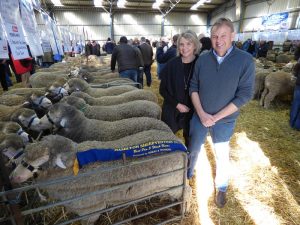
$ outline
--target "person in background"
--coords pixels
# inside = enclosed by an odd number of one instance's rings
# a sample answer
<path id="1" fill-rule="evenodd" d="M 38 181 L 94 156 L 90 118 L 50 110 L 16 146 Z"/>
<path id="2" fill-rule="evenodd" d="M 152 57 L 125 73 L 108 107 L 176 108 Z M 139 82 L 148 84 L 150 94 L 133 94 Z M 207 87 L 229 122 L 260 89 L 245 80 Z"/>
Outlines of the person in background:
<path id="1" fill-rule="evenodd" d="M 118 69 L 120 77 L 124 78 L 128 78 L 134 81 L 135 82 L 137 82 L 138 71 L 140 66 L 143 66 L 143 60 L 140 52 L 138 48 L 130 46 L 126 37 L 122 36 L 120 39 L 120 45 L 116 46 L 113 51 L 112 53 L 111 60 L 111 69 L 113 73 L 115 70 L 116 61 L 118 64 Z"/>
<path id="2" fill-rule="evenodd" d="M 161 72 L 161 81 L 159 91 L 161 95 L 164 99 L 162 109 L 162 119 L 171 129 L 175 134 L 178 130 L 183 129 L 183 135 L 185 139 L 185 144 L 188 145 L 189 141 L 189 123 L 190 119 L 193 114 L 193 109 L 188 90 L 189 90 L 190 80 L 192 76 L 196 60 L 197 60 L 200 49 L 200 44 L 196 34 L 192 31 L 187 31 L 179 35 L 177 45 L 178 47 L 176 56 L 166 63 L 165 67 Z"/>
<path id="3" fill-rule="evenodd" d="M 268 45 L 266 41 L 260 41 L 257 53 L 257 57 L 262 57 L 266 58 L 268 50 Z"/>
<path id="4" fill-rule="evenodd" d="M 0 80 L 3 91 L 8 91 L 8 85 L 6 79 L 6 59 L 0 59 Z"/>
<path id="5" fill-rule="evenodd" d="M 175 57 L 176 57 L 177 49 L 177 40 L 179 35 L 177 34 L 173 36 L 172 40 L 173 42 L 171 47 L 169 48 L 166 47 L 168 46 L 165 46 L 162 48 L 157 49 L 157 51 L 156 58 L 158 63 L 164 64 L 168 62 L 171 59 Z"/>
<path id="6" fill-rule="evenodd" d="M 115 43 L 111 41 L 111 38 L 108 38 L 105 44 L 105 47 L 104 48 L 107 53 L 108 54 L 112 54 L 113 50 L 115 46 Z"/>
<path id="7" fill-rule="evenodd" d="M 221 208 L 225 206 L 226 202 L 226 192 L 228 187 L 230 163 L 229 160 L 229 141 L 234 131 L 235 124 L 239 113 L 239 108 L 248 102 L 252 97 L 255 75 L 255 66 L 252 57 L 247 53 L 238 49 L 232 44 L 235 36 L 233 24 L 229 19 L 221 18 L 215 22 L 211 29 L 212 50 L 208 53 L 202 54 L 198 59 L 196 63 L 193 76 L 191 80 L 189 92 L 193 103 L 195 112 L 190 122 L 190 143 L 188 147 L 189 161 L 188 172 L 187 176 L 190 180 L 192 178 L 199 153 L 205 141 L 208 131 L 211 135 L 214 147 L 216 159 L 216 171 L 215 184 L 217 192 L 215 200 L 217 206 Z"/>
<path id="8" fill-rule="evenodd" d="M 300 130 L 300 55 L 296 54 L 295 55 L 295 59 L 297 60 L 297 64 L 294 67 L 294 75 L 296 78 L 296 84 L 294 90 L 293 100 L 290 111 L 290 126 L 295 129 Z M 300 49 L 298 46 L 299 50 L 300 50 Z"/>
<path id="9" fill-rule="evenodd" d="M 100 44 L 93 40 L 91 44 L 91 55 L 101 56 L 100 55 Z"/>
<path id="10" fill-rule="evenodd" d="M 92 54 L 92 45 L 90 40 L 89 40 L 86 45 L 85 48 L 85 54 L 87 57 Z"/>
<path id="11" fill-rule="evenodd" d="M 141 37 L 140 43 L 141 43 L 139 47 L 140 50 L 143 58 L 144 66 L 144 72 L 146 76 L 146 82 L 148 87 L 150 87 L 152 82 L 151 75 L 151 67 L 153 60 L 153 51 L 151 46 L 147 43 L 146 44 L 146 39 L 145 37 Z M 141 79 L 141 80 L 143 84 L 143 76 Z"/>
<path id="12" fill-rule="evenodd" d="M 82 51 L 80 43 L 76 43 L 76 44 L 74 48 L 74 52 L 75 56 L 74 54 L 75 57 L 81 56 L 80 55 Z"/>
<path id="13" fill-rule="evenodd" d="M 162 52 L 166 52 L 168 48 L 168 39 L 166 38 L 161 38 L 161 40 L 156 43 L 156 56 L 155 56 L 157 63 L 157 73 L 158 79 L 162 79 L 160 78 L 160 74 L 165 65 L 165 63 L 159 63 L 157 59 L 158 53 L 162 54 L 160 53 Z"/>
<path id="14" fill-rule="evenodd" d="M 200 55 L 210 51 L 212 47 L 211 39 L 208 37 L 202 37 L 200 40 L 201 46 Z"/>

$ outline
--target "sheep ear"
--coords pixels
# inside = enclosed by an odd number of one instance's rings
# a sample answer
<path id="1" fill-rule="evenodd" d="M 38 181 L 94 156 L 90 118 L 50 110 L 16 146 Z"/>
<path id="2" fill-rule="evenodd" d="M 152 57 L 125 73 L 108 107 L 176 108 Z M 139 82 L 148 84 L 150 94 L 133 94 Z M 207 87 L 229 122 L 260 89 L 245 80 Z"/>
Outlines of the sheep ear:
<path id="1" fill-rule="evenodd" d="M 26 101 L 21 105 L 26 108 L 26 107 L 30 107 L 30 105 L 31 105 L 29 101 Z"/>
<path id="2" fill-rule="evenodd" d="M 61 156 L 61 154 L 58 154 L 56 160 L 55 159 L 55 164 L 59 167 L 63 169 L 66 169 L 66 167 L 62 161 Z"/>
<path id="3" fill-rule="evenodd" d="M 64 128 L 65 127 L 67 123 L 67 119 L 63 118 L 62 119 L 60 122 L 60 126 Z"/>

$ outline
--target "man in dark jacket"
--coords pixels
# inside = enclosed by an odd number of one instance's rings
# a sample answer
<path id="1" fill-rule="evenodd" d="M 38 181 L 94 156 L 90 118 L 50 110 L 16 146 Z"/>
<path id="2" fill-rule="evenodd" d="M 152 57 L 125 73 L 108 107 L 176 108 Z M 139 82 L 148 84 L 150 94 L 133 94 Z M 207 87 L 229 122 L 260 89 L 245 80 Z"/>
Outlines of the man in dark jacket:
<path id="1" fill-rule="evenodd" d="M 147 86 L 150 87 L 151 85 L 152 80 L 151 77 L 151 68 L 153 57 L 153 52 L 152 47 L 148 44 L 146 43 L 146 39 L 145 37 L 141 37 L 141 43 L 139 47 L 139 48 L 141 52 L 144 64 L 144 72 L 146 76 Z M 141 80 L 143 83 L 142 79 Z"/>
<path id="2" fill-rule="evenodd" d="M 111 38 L 108 38 L 106 44 L 105 42 L 104 48 L 107 53 L 108 54 L 112 54 L 113 50 L 115 46 L 115 43 L 111 41 Z"/>
<path id="3" fill-rule="evenodd" d="M 120 77 L 132 79 L 133 81 L 137 82 L 138 71 L 139 67 L 143 67 L 144 66 L 142 56 L 140 50 L 131 46 L 127 44 L 128 42 L 127 38 L 123 35 L 120 39 L 120 45 L 116 46 L 114 49 L 112 53 L 111 62 L 111 69 L 114 73 L 115 69 L 116 61 L 118 64 L 118 69 Z"/>
<path id="4" fill-rule="evenodd" d="M 166 63 L 171 59 L 175 57 L 177 52 L 177 40 L 179 35 L 177 34 L 173 36 L 173 43 L 171 47 L 165 51 L 164 52 L 164 48 L 161 48 L 157 49 L 157 53 L 156 58 L 157 56 L 157 62 L 162 64 Z"/>

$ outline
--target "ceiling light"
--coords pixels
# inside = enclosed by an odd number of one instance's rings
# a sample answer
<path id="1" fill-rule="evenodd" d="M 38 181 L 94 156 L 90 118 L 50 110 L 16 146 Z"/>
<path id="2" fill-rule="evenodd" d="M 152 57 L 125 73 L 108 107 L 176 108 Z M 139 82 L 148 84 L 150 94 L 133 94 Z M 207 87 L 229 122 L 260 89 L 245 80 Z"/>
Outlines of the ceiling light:
<path id="1" fill-rule="evenodd" d="M 55 6 L 63 6 L 63 4 L 59 1 L 61 0 L 51 0 L 51 1 L 54 5 Z"/>
<path id="2" fill-rule="evenodd" d="M 197 8 L 201 5 L 202 5 L 206 2 L 210 2 L 210 0 L 200 0 L 189 9 L 193 10 L 197 10 Z"/>
<path id="3" fill-rule="evenodd" d="M 163 0 L 157 0 L 155 1 L 157 2 L 153 3 L 152 8 L 157 9 L 159 9 L 160 6 L 163 2 Z"/>
<path id="4" fill-rule="evenodd" d="M 125 8 L 125 6 L 126 0 L 118 0 L 117 4 L 118 8 Z"/>
<path id="5" fill-rule="evenodd" d="M 103 5 L 102 0 L 94 0 L 94 3 L 95 7 L 103 7 Z"/>

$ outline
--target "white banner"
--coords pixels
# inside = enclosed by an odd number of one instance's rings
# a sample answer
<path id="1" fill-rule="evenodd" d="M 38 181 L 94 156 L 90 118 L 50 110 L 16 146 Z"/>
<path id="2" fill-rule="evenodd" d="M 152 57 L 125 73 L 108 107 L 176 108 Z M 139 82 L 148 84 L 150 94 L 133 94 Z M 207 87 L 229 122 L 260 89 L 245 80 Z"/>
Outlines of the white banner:
<path id="1" fill-rule="evenodd" d="M 48 37 L 46 32 L 43 30 L 41 30 L 40 34 L 42 42 L 42 46 L 43 52 L 52 52 L 51 43 L 50 45 L 49 37 Z"/>
<path id="2" fill-rule="evenodd" d="M 25 31 L 25 38 L 30 48 L 32 56 L 39 56 L 43 55 L 43 49 L 42 51 L 41 40 L 39 34 L 37 30 L 37 25 L 32 5 L 31 0 L 20 0 L 21 15 L 23 27 Z"/>
<path id="3" fill-rule="evenodd" d="M 28 58 L 29 56 L 22 28 L 20 15 L 19 12 L 19 4 L 18 0 L 0 0 L 0 10 L 1 16 L 7 36 L 11 51 L 14 58 L 15 59 L 21 59 Z"/>
<path id="4" fill-rule="evenodd" d="M 53 53 L 54 54 L 58 54 L 63 55 L 62 45 L 60 40 L 59 39 L 57 27 L 55 23 L 47 13 L 42 12 L 42 16 L 45 23 L 46 31 L 48 35 Z"/>
<path id="5" fill-rule="evenodd" d="M 41 5 L 40 0 L 32 0 L 33 7 L 37 10 L 40 11 L 41 9 Z"/>
<path id="6" fill-rule="evenodd" d="M 0 21 L 0 59 L 6 59 L 10 58 L 8 56 L 8 50 L 7 41 L 4 30 L 2 26 L 1 19 Z"/>
<path id="7" fill-rule="evenodd" d="M 69 31 L 64 28 L 60 28 L 61 34 L 63 39 L 64 47 L 64 52 L 72 52 L 72 50 L 70 38 Z"/>

